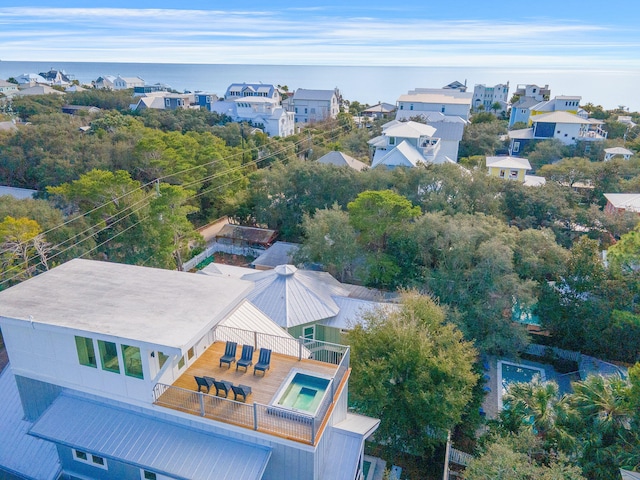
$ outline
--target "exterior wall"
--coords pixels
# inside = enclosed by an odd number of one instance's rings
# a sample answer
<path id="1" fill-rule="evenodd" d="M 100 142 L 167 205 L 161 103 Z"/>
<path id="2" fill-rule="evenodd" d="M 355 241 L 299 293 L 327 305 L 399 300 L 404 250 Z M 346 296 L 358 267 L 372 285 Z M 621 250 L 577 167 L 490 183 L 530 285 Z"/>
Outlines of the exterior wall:
<path id="1" fill-rule="evenodd" d="M 153 386 L 158 382 L 171 383 L 184 371 L 211 342 L 206 336 L 200 339 L 194 346 L 194 356 L 190 360 L 185 354 L 185 365 L 179 370 L 178 365 L 179 356 L 174 352 L 164 352 L 173 355 L 167 361 L 162 369 L 159 368 L 157 351 L 163 349 L 130 340 L 38 324 L 20 321 L 2 323 L 3 336 L 10 356 L 13 373 L 17 375 L 68 388 L 98 393 L 108 398 L 125 398 L 132 402 L 151 403 Z M 98 339 L 116 343 L 121 374 L 102 370 L 96 341 Z M 122 344 L 139 347 L 140 351 L 144 378 L 140 379 L 125 375 L 121 348 Z M 94 339 L 94 346 L 98 364 L 97 368 L 81 365 L 78 358 L 75 341 L 75 335 Z"/>
<path id="2" fill-rule="evenodd" d="M 309 100 L 295 100 L 294 106 L 295 120 L 296 123 L 312 123 L 325 120 L 331 118 L 336 118 L 338 111 L 333 107 L 337 106 L 337 100 L 334 95 L 331 101 Z"/>
<path id="3" fill-rule="evenodd" d="M 416 111 L 415 115 L 419 115 L 422 112 L 439 112 L 448 116 L 458 116 L 466 120 L 469 118 L 469 113 L 470 105 L 466 104 L 429 103 L 417 102 L 407 102 L 403 101 L 398 103 L 398 111 Z"/>
<path id="4" fill-rule="evenodd" d="M 555 138 L 567 145 L 573 144 L 580 139 L 581 124 L 549 123 L 539 122 L 535 124 L 534 134 L 534 138 Z"/>
<path id="5" fill-rule="evenodd" d="M 33 422 L 38 419 L 57 397 L 63 389 L 56 385 L 49 383 L 43 382 L 15 374 L 15 378 L 25 417 L 28 421 Z"/>
<path id="6" fill-rule="evenodd" d="M 509 180 L 514 180 L 524 182 L 525 180 L 525 170 L 512 168 L 488 167 L 488 174 L 493 177 Z"/>
<path id="7" fill-rule="evenodd" d="M 73 449 L 60 445 L 56 445 L 63 472 L 63 478 L 70 478 L 70 476 L 95 480 L 141 480 L 140 468 L 110 459 L 106 459 L 106 469 L 74 459 Z M 92 452 L 85 452 L 90 454 Z"/>
<path id="8" fill-rule="evenodd" d="M 511 110 L 509 122 L 509 127 L 513 126 L 517 122 L 522 122 L 528 125 L 530 116 L 530 110 L 527 108 L 517 108 L 513 107 Z"/>
<path id="9" fill-rule="evenodd" d="M 486 111 L 491 111 L 492 105 L 496 102 L 506 103 L 508 100 L 508 95 L 509 85 L 498 84 L 492 87 L 487 87 L 484 85 L 475 85 L 474 90 L 472 105 L 474 109 L 477 109 L 479 105 L 483 105 Z"/>

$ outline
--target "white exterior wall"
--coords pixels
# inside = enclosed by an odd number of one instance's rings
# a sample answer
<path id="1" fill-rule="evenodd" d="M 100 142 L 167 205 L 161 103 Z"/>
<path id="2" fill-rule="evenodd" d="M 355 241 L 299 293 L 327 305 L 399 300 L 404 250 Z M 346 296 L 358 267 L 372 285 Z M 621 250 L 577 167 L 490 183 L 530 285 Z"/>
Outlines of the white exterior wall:
<path id="1" fill-rule="evenodd" d="M 398 112 L 396 118 L 405 117 L 407 112 L 415 112 L 417 113 L 409 115 L 419 115 L 423 112 L 439 112 L 448 116 L 458 116 L 466 120 L 469 118 L 469 109 L 470 105 L 466 104 L 431 103 L 413 102 L 407 102 L 403 101 L 398 103 Z"/>
<path id="2" fill-rule="evenodd" d="M 573 144 L 580 139 L 581 124 L 566 124 L 558 123 L 555 128 L 554 137 L 559 140 L 564 144 L 568 145 Z"/>
<path id="3" fill-rule="evenodd" d="M 152 404 L 153 386 L 158 382 L 171 384 L 209 345 L 207 336 L 194 345 L 195 356 L 190 360 L 185 357 L 185 366 L 179 371 L 176 365 L 181 356 L 162 347 L 157 347 L 126 339 L 101 335 L 24 321 L 9 319 L 0 319 L 4 339 L 8 350 L 11 354 L 11 366 L 15 374 L 76 390 L 97 394 L 108 398 L 124 400 L 134 403 Z M 120 373 L 101 370 L 100 356 L 96 340 L 94 345 L 98 366 L 95 368 L 79 364 L 75 340 L 75 335 L 117 343 Z M 123 344 L 140 348 L 144 380 L 125 375 L 121 348 Z M 150 355 L 158 350 L 170 355 L 161 373 L 158 367 L 158 354 Z"/>

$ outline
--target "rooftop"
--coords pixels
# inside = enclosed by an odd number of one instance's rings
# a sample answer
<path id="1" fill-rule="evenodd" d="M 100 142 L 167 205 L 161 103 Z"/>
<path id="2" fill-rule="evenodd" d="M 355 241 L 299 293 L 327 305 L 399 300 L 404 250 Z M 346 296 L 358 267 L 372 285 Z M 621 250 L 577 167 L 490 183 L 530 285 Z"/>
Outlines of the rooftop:
<path id="1" fill-rule="evenodd" d="M 192 363 L 172 385 L 157 384 L 154 390 L 155 404 L 161 406 L 222 422 L 305 443 L 315 444 L 326 425 L 326 421 L 349 376 L 349 348 L 317 341 L 305 341 L 304 347 L 297 339 L 289 338 L 290 346 L 284 346 L 284 338 L 219 325 L 214 331 L 216 341 Z M 325 396 L 315 415 L 298 410 L 274 406 L 274 401 L 292 372 L 298 371 L 331 379 Z M 255 349 L 253 361 L 257 363 L 260 348 L 268 348 L 272 350 L 270 369 L 263 375 L 259 373 L 254 375 L 253 367 L 236 369 L 235 364 L 220 366 L 219 359 L 224 355 L 226 341 L 234 341 L 238 344 L 236 358 L 240 357 L 243 343 L 253 345 Z M 215 386 L 208 393 L 198 392 L 194 376 L 211 377 L 217 380 L 251 387 L 251 393 L 244 402 L 235 401 L 231 390 L 228 398 L 217 396 Z M 285 347 L 289 352 L 297 350 L 298 355 L 281 353 Z"/>
<path id="2" fill-rule="evenodd" d="M 252 287 L 252 283 L 235 278 L 226 278 L 159 269 L 80 259 L 74 259 L 43 274 L 32 278 L 0 293 L 0 316 L 31 321 L 35 324 L 50 325 L 132 339 L 157 345 L 180 348 L 210 329 L 233 309 Z M 152 330 L 147 325 L 155 325 Z"/>

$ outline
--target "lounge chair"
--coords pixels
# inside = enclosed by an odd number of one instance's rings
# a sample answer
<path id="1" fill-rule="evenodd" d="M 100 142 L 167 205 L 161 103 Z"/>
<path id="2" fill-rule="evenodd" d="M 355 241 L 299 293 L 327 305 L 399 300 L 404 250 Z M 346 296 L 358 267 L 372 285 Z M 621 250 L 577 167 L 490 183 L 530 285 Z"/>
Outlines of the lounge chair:
<path id="1" fill-rule="evenodd" d="M 271 349 L 261 348 L 258 361 L 254 367 L 254 376 L 257 370 L 258 370 L 263 372 L 263 376 L 270 367 Z"/>
<path id="2" fill-rule="evenodd" d="M 207 395 L 209 392 L 211 387 L 214 386 L 215 379 L 214 379 L 210 377 L 204 377 L 194 376 L 195 379 L 198 387 L 198 392 L 200 392 L 201 388 L 205 388 Z"/>
<path id="3" fill-rule="evenodd" d="M 224 355 L 220 359 L 220 366 L 221 368 L 223 363 L 229 364 L 229 369 L 231 364 L 236 361 L 236 355 L 237 343 L 228 341 L 226 343 L 225 351 Z"/>
<path id="4" fill-rule="evenodd" d="M 238 369 L 238 367 L 244 367 L 247 371 L 249 366 L 253 365 L 253 361 L 254 347 L 251 345 L 243 345 L 241 358 L 237 361 L 236 366 L 236 372 Z"/>
<path id="5" fill-rule="evenodd" d="M 250 386 L 243 385 L 233 386 L 232 384 L 232 390 L 234 394 L 234 398 L 237 402 L 239 396 L 242 397 L 242 401 L 246 403 L 247 396 L 251 394 L 252 390 Z"/>
<path id="6" fill-rule="evenodd" d="M 233 387 L 233 383 L 232 382 L 222 381 L 216 381 L 215 380 L 214 385 L 216 389 L 216 395 L 221 397 L 220 393 L 223 392 L 225 397 L 228 397 L 229 389 L 230 391 Z"/>

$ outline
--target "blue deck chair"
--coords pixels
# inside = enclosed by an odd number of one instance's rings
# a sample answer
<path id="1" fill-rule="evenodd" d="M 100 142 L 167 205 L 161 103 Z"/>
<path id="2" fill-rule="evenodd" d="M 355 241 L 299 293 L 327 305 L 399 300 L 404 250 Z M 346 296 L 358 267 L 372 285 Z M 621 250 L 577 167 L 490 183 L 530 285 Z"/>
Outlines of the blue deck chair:
<path id="1" fill-rule="evenodd" d="M 200 392 L 202 388 L 206 389 L 206 393 L 208 394 L 209 392 L 211 387 L 214 386 L 215 379 L 214 379 L 210 377 L 204 377 L 194 376 L 195 379 L 198 387 L 198 392 Z"/>
<path id="2" fill-rule="evenodd" d="M 230 364 L 236 361 L 236 355 L 237 343 L 235 342 L 227 341 L 226 344 L 225 351 L 224 355 L 220 358 L 220 362 L 219 366 L 222 367 L 223 362 L 224 363 L 228 364 L 230 369 Z"/>
<path id="3" fill-rule="evenodd" d="M 261 348 L 258 361 L 254 367 L 254 376 L 256 373 L 256 371 L 262 371 L 264 376 L 266 374 L 266 370 L 270 369 L 271 349 Z"/>
<path id="4" fill-rule="evenodd" d="M 236 372 L 238 369 L 238 367 L 244 367 L 246 372 L 249 366 L 253 365 L 253 361 L 254 347 L 251 345 L 243 345 L 241 357 L 236 364 Z"/>
<path id="5" fill-rule="evenodd" d="M 233 384 L 232 382 L 224 381 L 216 381 L 215 380 L 214 385 L 216 389 L 216 394 L 217 396 L 221 396 L 221 392 L 224 392 L 224 396 L 228 398 L 229 391 L 233 389 Z"/>
<path id="6" fill-rule="evenodd" d="M 232 390 L 234 394 L 234 398 L 237 402 L 238 398 L 238 397 L 242 397 L 242 401 L 246 403 L 247 396 L 251 394 L 252 390 L 250 386 L 243 385 L 233 386 L 232 384 Z"/>

